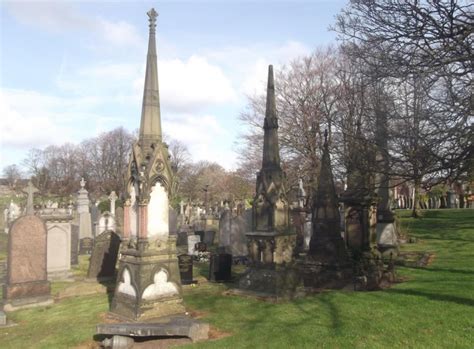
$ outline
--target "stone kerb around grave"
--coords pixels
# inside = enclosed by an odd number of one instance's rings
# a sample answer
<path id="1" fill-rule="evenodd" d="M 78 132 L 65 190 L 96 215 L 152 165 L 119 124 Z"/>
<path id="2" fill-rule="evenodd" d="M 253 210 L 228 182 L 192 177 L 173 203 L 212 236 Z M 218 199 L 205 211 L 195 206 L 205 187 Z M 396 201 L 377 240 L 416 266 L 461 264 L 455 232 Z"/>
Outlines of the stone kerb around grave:
<path id="1" fill-rule="evenodd" d="M 43 220 L 36 216 L 28 215 L 19 218 L 13 222 L 9 235 L 8 246 L 7 276 L 3 291 L 4 311 L 10 311 L 25 307 L 50 304 L 52 303 L 50 284 L 47 278 L 47 231 L 46 226 Z"/>

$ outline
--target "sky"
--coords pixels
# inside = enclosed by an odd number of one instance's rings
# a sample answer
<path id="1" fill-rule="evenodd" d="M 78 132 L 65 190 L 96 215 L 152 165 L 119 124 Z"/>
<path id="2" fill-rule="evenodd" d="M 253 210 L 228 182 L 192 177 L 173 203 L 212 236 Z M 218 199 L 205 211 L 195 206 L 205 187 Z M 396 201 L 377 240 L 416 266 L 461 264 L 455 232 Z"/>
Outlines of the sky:
<path id="1" fill-rule="evenodd" d="M 265 93 L 268 64 L 273 64 L 275 70 L 294 59 L 309 54 L 316 48 L 336 42 L 336 34 L 328 29 L 347 1 L 333 0 L 291 1 L 133 1 L 0 1 L 0 170 L 11 163 L 20 165 L 30 149 L 72 143 L 77 144 L 84 140 L 121 126 L 130 131 L 139 129 L 148 37 L 148 18 L 146 13 L 152 6 L 158 11 L 157 30 L 158 70 L 163 133 L 170 138 L 181 141 L 187 145 L 193 161 L 205 160 L 216 162 L 229 170 L 236 169 L 239 136 L 245 129 L 237 117 L 245 108 L 248 95 Z"/>

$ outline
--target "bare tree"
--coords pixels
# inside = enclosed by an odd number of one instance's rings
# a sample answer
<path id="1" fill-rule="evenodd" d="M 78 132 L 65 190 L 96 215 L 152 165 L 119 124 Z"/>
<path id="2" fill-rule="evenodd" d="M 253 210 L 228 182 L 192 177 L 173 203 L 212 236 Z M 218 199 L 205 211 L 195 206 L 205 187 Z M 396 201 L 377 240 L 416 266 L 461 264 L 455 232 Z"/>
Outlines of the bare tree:
<path id="1" fill-rule="evenodd" d="M 14 164 L 4 167 L 3 172 L 3 176 L 6 180 L 9 186 L 12 190 L 15 190 L 17 185 L 18 179 L 19 181 L 22 177 L 22 172 L 19 167 L 15 164 Z"/>

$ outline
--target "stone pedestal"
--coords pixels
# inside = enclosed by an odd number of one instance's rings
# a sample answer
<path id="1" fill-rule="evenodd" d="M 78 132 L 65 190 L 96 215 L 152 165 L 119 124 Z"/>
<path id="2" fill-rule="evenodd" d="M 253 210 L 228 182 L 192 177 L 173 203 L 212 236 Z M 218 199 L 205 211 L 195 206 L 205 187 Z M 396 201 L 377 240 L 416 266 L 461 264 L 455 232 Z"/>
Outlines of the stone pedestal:
<path id="1" fill-rule="evenodd" d="M 302 279 L 303 287 L 311 289 L 340 289 L 352 284 L 353 274 L 353 269 L 352 264 L 348 259 L 347 261 L 327 263 L 315 260 L 309 256 L 299 261 L 298 266 L 299 273 Z"/>
<path id="2" fill-rule="evenodd" d="M 119 274 L 111 308 L 111 312 L 121 317 L 135 321 L 140 321 L 175 314 L 186 313 L 182 304 L 180 274 L 175 245 L 175 238 L 170 237 L 167 242 L 157 241 L 138 241 L 138 249 L 123 250 L 119 264 Z M 151 247 L 146 244 L 155 245 Z"/>
<path id="3" fill-rule="evenodd" d="M 397 229 L 393 212 L 389 211 L 379 211 L 377 217 L 377 247 L 383 252 L 387 250 L 393 250 L 398 252 L 398 248 L 399 244 L 398 239 Z"/>
<path id="4" fill-rule="evenodd" d="M 266 232 L 251 232 L 246 234 L 249 253 L 249 265 L 246 271 L 239 281 L 239 288 L 244 290 L 263 294 L 269 296 L 291 298 L 294 294 L 299 283 L 299 276 L 293 264 L 293 255 L 296 244 L 296 234 L 290 233 Z"/>

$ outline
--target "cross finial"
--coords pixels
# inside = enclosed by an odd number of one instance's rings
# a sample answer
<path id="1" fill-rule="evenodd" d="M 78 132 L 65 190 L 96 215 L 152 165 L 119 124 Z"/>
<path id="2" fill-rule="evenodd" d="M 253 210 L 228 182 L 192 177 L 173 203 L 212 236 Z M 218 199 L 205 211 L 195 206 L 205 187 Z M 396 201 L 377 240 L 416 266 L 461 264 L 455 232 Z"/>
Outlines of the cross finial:
<path id="1" fill-rule="evenodd" d="M 26 212 L 28 215 L 33 214 L 34 214 L 34 207 L 33 205 L 34 193 L 36 193 L 40 191 L 36 188 L 35 188 L 30 179 L 27 187 L 23 189 L 23 193 L 24 192 L 28 195 L 27 197 L 27 201 Z"/>
<path id="2" fill-rule="evenodd" d="M 150 9 L 150 11 L 146 12 L 149 18 L 150 26 L 149 24 L 150 30 L 150 31 L 154 31 L 154 29 L 156 26 L 156 18 L 158 17 L 158 13 L 156 12 L 154 8 Z"/>
<path id="3" fill-rule="evenodd" d="M 80 183 L 82 189 L 83 187 L 84 189 L 86 182 L 82 176 Z"/>

